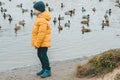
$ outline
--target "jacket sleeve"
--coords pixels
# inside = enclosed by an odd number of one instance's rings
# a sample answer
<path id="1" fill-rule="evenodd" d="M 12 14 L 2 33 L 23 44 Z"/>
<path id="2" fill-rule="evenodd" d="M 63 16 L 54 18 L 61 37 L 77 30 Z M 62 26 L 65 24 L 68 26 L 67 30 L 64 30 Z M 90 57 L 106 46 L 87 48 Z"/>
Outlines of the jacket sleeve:
<path id="1" fill-rule="evenodd" d="M 35 44 L 34 44 L 36 39 L 36 35 L 35 28 L 33 28 L 32 33 L 32 46 L 35 46 Z"/>
<path id="2" fill-rule="evenodd" d="M 45 22 L 41 21 L 39 24 L 38 33 L 36 37 L 35 45 L 38 49 L 40 47 L 44 40 L 47 30 L 47 24 Z"/>

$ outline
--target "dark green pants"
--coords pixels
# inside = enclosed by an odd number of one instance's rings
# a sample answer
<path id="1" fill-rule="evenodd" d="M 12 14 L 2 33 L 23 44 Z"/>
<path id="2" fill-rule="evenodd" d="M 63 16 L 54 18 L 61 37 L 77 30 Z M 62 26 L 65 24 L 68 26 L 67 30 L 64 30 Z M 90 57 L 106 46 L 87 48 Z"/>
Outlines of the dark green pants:
<path id="1" fill-rule="evenodd" d="M 46 47 L 41 47 L 37 49 L 37 54 L 40 61 L 42 65 L 42 69 L 45 69 L 50 70 L 50 66 L 49 61 L 47 54 L 48 48 Z"/>

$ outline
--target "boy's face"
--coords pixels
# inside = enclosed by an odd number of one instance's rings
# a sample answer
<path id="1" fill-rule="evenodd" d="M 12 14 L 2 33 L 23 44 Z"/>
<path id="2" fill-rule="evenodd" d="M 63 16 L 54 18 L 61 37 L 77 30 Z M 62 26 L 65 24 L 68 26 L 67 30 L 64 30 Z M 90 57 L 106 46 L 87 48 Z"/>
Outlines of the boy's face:
<path id="1" fill-rule="evenodd" d="M 34 10 L 34 14 L 37 15 L 41 13 L 41 12 L 35 9 Z"/>

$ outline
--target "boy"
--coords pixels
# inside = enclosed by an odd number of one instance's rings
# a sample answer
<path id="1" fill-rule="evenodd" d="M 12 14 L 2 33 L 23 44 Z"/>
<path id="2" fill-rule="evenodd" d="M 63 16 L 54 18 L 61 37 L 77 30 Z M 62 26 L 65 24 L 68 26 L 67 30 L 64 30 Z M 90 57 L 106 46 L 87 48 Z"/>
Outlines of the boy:
<path id="1" fill-rule="evenodd" d="M 42 1 L 38 1 L 40 2 L 35 3 L 33 7 L 34 7 L 34 13 L 37 15 L 34 25 L 32 32 L 32 46 L 34 46 L 37 50 L 37 54 L 40 61 L 42 65 L 42 69 L 41 71 L 36 74 L 40 76 L 43 78 L 50 76 L 51 76 L 51 71 L 49 61 L 47 54 L 47 51 L 50 46 L 51 42 L 51 30 L 49 22 L 51 18 L 49 11 L 45 10 L 45 5 Z"/>

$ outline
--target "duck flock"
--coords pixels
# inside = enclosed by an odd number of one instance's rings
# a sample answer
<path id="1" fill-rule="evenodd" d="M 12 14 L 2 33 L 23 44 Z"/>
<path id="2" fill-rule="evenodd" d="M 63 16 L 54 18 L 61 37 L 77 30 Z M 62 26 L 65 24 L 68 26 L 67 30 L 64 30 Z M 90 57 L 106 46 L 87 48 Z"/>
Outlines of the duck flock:
<path id="1" fill-rule="evenodd" d="M 23 17 L 23 20 L 20 20 L 16 22 L 18 23 L 13 23 L 13 19 L 14 21 L 13 16 L 15 16 L 14 14 L 12 17 L 11 13 L 8 13 L 7 9 L 2 6 L 7 5 L 4 1 L 2 3 L 0 0 L 0 8 L 1 6 L 0 10 L 1 14 L 5 21 L 9 21 L 9 26 L 12 22 L 14 25 L 14 30 L 16 35 L 18 31 L 21 30 L 22 25 L 24 27 L 26 23 L 24 19 Z M 23 3 L 19 3 L 21 4 L 16 4 L 16 8 L 20 8 L 21 9 L 21 13 L 18 14 L 23 14 L 29 12 L 29 10 L 24 8 L 23 7 Z M 31 8 L 30 14 L 31 18 L 32 18 L 34 14 L 33 15 L 33 11 Z M 3 27 L 1 23 L 0 26 L 0 30 L 2 30 L 2 29 L 4 26 Z M 8 1 L 11 2 L 12 5 L 12 0 L 10 0 Z M 14 13 L 16 13 L 15 11 Z M 9 6 L 10 6 L 10 5 L 9 4 Z M 16 17 L 17 17 L 17 16 L 16 15 Z"/>
<path id="2" fill-rule="evenodd" d="M 76 14 L 76 9 L 74 8 L 75 9 L 70 9 L 65 11 L 63 10 L 66 6 L 66 4 L 62 3 L 58 3 L 60 4 L 59 9 L 64 13 L 63 17 L 59 12 L 58 14 L 60 15 L 58 16 L 52 16 L 52 22 L 51 22 L 55 27 L 56 25 L 59 33 L 63 30 L 65 29 L 63 28 L 67 28 L 71 29 L 69 28 L 74 26 L 71 26 L 72 21 L 71 21 L 74 17 Z M 9 26 L 12 22 L 14 25 L 14 31 L 16 35 L 20 29 L 26 25 L 26 21 L 25 21 L 23 17 L 23 19 L 16 22 L 13 22 L 14 18 L 13 20 L 13 15 L 10 15 L 12 14 L 7 12 L 8 9 L 4 8 L 4 5 L 8 5 L 3 1 L 0 1 L 0 13 L 1 11 L 0 15 L 2 15 L 2 17 L 3 17 L 5 21 L 9 21 Z M 76 23 L 79 25 L 80 24 L 82 25 L 81 32 L 83 34 L 89 32 L 93 31 L 91 29 L 91 25 L 89 24 L 92 24 L 90 18 L 94 15 L 91 15 L 91 13 L 86 14 L 87 12 L 87 10 L 85 6 L 83 6 L 80 11 L 82 14 L 81 20 L 80 23 Z M 111 26 L 110 24 L 110 20 L 109 18 L 112 14 L 112 10 L 113 9 L 109 8 L 105 10 L 107 11 L 103 13 L 105 15 L 101 17 L 103 17 L 103 20 L 99 23 L 101 23 L 101 28 L 103 31 L 105 27 L 109 27 Z M 29 16 L 32 20 L 34 16 L 34 13 L 32 7 L 31 10 L 23 7 L 24 6 L 23 3 L 18 3 L 20 4 L 16 4 L 16 8 L 20 8 L 21 12 L 21 13 L 18 14 L 22 14 L 24 15 L 25 13 L 29 13 L 30 16 Z M 57 11 L 54 10 L 55 6 L 53 7 L 52 8 L 48 2 L 45 2 L 46 8 L 47 9 L 52 13 L 55 12 L 53 13 L 57 13 Z M 120 8 L 120 0 L 116 0 L 114 1 L 115 5 L 113 6 Z M 97 11 L 100 11 L 95 8 L 97 7 L 91 7 L 91 10 L 93 14 L 96 14 Z M 66 21 L 65 20 L 65 16 L 69 17 L 71 18 Z M 1 22 L 0 24 L 0 30 L 2 30 L 4 26 L 2 26 Z M 104 0 L 98 0 L 100 4 L 104 2 Z M 33 5 L 29 5 L 32 6 L 38 1 L 32 1 Z M 9 0 L 9 1 L 12 5 L 12 2 L 15 0 Z M 62 22 L 60 21 L 64 21 L 65 22 L 64 25 L 60 23 Z"/>
<path id="3" fill-rule="evenodd" d="M 45 2 L 46 8 L 50 11 L 52 18 L 50 23 L 52 30 L 52 46 L 49 50 L 50 60 L 53 61 L 63 61 L 68 59 L 81 58 L 84 56 L 88 56 L 95 55 L 102 52 L 112 48 L 119 48 L 120 46 L 119 42 L 120 38 L 120 1 L 116 0 L 42 0 Z M 6 70 L 23 66 L 38 64 L 36 60 L 35 53 L 35 51 L 33 47 L 31 47 L 31 34 L 34 23 L 35 15 L 34 16 L 33 6 L 38 0 L 0 0 L 0 45 L 1 43 L 0 50 L 0 67 L 0 71 Z"/>

